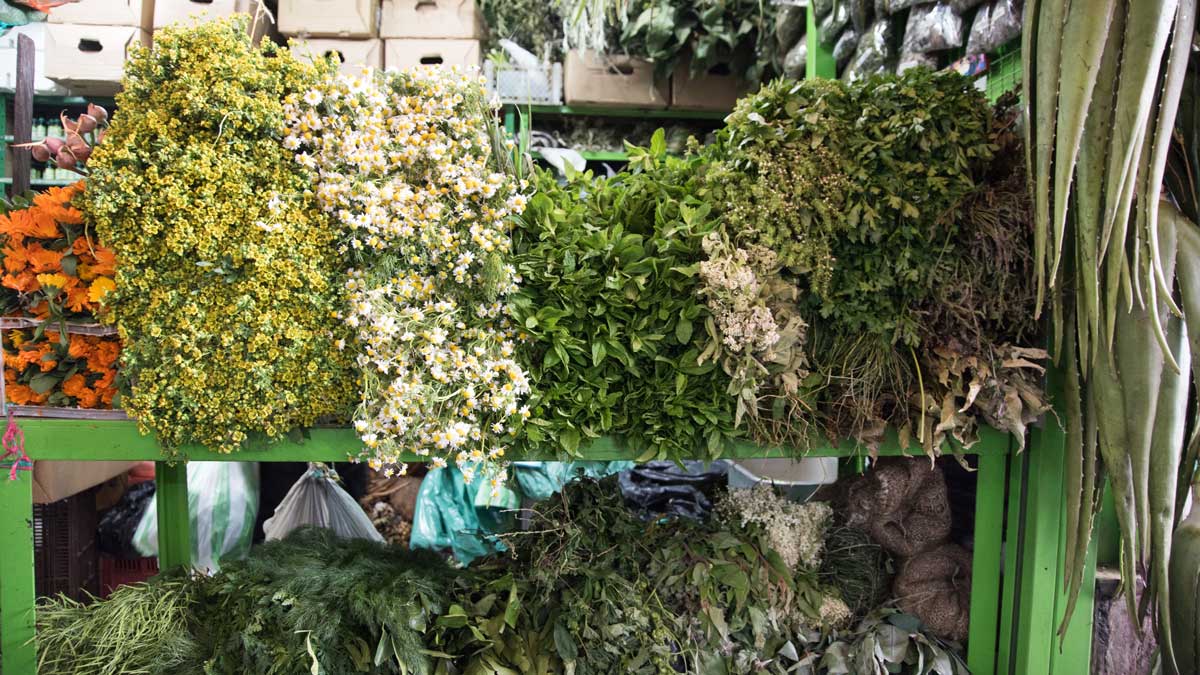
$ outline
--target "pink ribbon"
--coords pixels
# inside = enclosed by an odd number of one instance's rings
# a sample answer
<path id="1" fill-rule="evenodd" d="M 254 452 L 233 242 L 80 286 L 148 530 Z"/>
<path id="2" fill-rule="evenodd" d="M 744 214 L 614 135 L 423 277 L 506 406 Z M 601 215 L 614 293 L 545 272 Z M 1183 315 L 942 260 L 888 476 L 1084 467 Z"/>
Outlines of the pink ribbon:
<path id="1" fill-rule="evenodd" d="M 6 429 L 0 442 L 0 448 L 4 449 L 4 454 L 0 456 L 0 463 L 12 456 L 17 457 L 12 463 L 9 475 L 9 480 L 16 481 L 18 471 L 30 471 L 32 467 L 32 460 L 25 451 L 23 430 L 19 426 L 11 409 L 8 413 L 8 417 Z"/>

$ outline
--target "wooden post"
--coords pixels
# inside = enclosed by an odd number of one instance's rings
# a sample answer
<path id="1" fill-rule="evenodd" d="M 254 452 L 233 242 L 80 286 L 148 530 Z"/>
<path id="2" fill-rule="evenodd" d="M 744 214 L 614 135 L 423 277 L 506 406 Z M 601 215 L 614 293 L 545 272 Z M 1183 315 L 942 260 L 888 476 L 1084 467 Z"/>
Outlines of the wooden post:
<path id="1" fill-rule="evenodd" d="M 17 47 L 17 75 L 15 84 L 13 137 L 16 144 L 31 142 L 35 59 L 35 44 L 29 36 L 23 34 L 18 36 Z M 31 155 L 27 149 L 16 149 L 13 154 L 12 188 L 10 193 L 14 196 L 23 194 L 30 189 L 31 166 Z"/>

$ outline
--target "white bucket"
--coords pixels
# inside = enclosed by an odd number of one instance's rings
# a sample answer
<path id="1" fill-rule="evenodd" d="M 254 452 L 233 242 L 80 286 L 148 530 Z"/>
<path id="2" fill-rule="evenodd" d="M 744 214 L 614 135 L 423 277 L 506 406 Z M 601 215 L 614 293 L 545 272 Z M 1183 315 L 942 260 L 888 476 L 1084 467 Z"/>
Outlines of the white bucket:
<path id="1" fill-rule="evenodd" d="M 797 501 L 807 500 L 821 485 L 836 483 L 838 468 L 837 458 L 777 459 L 761 459 L 739 460 L 733 462 L 728 473 L 728 486 L 734 489 L 752 487 L 761 482 L 767 482 L 781 489 L 788 498 Z"/>

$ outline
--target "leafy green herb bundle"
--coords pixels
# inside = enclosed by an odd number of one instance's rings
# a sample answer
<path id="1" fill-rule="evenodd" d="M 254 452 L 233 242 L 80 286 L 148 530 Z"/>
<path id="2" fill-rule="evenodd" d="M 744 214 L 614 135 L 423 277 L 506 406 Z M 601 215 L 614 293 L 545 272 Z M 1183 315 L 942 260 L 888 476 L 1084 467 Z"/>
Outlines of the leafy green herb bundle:
<path id="1" fill-rule="evenodd" d="M 513 233 L 514 260 L 523 283 L 512 301 L 514 321 L 528 334 L 521 356 L 534 387 L 528 402 L 534 416 L 525 426 L 525 441 L 531 445 L 553 441 L 570 456 L 589 440 L 602 435 L 616 435 L 646 458 L 691 456 L 703 448 L 715 456 L 734 433 L 733 415 L 735 399 L 727 394 L 728 378 L 713 362 L 699 364 L 698 336 L 709 313 L 696 292 L 695 276 L 703 254 L 702 238 L 718 224 L 698 196 L 693 163 L 665 155 L 665 137 L 659 131 L 648 149 L 631 149 L 631 170 L 610 179 L 596 179 L 589 173 L 571 175 L 563 186 L 547 171 L 535 179 L 536 191 Z"/>

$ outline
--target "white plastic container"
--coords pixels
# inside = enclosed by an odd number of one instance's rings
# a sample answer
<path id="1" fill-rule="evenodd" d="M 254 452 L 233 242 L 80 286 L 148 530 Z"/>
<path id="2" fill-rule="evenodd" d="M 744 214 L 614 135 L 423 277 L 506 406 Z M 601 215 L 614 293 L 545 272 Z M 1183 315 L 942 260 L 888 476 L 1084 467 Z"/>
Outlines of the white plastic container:
<path id="1" fill-rule="evenodd" d="M 505 103 L 560 105 L 563 99 L 563 67 L 561 63 L 543 64 L 536 68 L 522 68 L 509 65 L 499 65 L 489 60 L 484 65 L 484 72 L 489 90 Z"/>
<path id="2" fill-rule="evenodd" d="M 823 485 L 837 482 L 837 458 L 805 458 L 800 460 L 784 459 L 764 459 L 738 460 L 733 462 L 728 473 L 728 485 L 731 489 L 750 488 L 761 482 L 766 482 L 780 488 L 788 498 L 797 501 L 805 501 Z"/>

